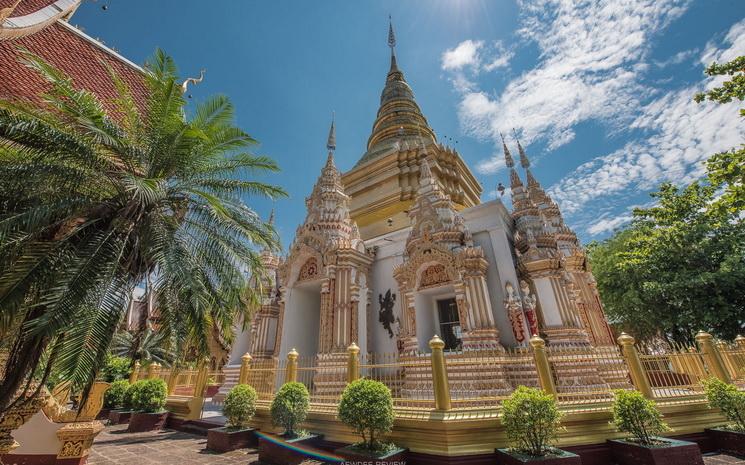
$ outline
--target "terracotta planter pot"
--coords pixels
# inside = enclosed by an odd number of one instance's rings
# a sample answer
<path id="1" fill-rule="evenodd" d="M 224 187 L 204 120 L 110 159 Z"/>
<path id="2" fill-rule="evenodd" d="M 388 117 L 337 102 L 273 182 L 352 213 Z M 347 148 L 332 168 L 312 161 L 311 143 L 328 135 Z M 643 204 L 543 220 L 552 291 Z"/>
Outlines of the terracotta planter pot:
<path id="1" fill-rule="evenodd" d="M 740 456 L 745 456 L 745 433 L 731 431 L 720 428 L 712 428 L 704 430 L 714 441 L 716 448 L 722 451 L 734 454 Z"/>
<path id="2" fill-rule="evenodd" d="M 96 417 L 97 420 L 105 420 L 109 418 L 109 413 L 110 413 L 112 409 L 108 408 L 102 408 Z"/>
<path id="3" fill-rule="evenodd" d="M 497 458 L 497 464 L 504 465 L 521 465 L 525 464 L 546 465 L 581 465 L 582 463 L 580 456 L 570 452 L 558 450 L 560 454 L 543 457 L 534 457 L 510 452 L 509 449 L 496 449 L 495 451 Z"/>
<path id="4" fill-rule="evenodd" d="M 211 398 L 212 397 L 219 391 L 220 386 L 218 385 L 208 385 L 206 388 L 205 393 L 205 397 Z"/>
<path id="5" fill-rule="evenodd" d="M 380 455 L 371 455 L 355 449 L 351 445 L 337 449 L 333 452 L 338 455 L 343 457 L 352 463 L 363 463 L 373 465 L 398 465 L 406 462 L 408 449 L 396 449 L 386 454 Z"/>
<path id="6" fill-rule="evenodd" d="M 324 463 L 335 463 L 318 457 L 323 456 L 324 452 L 315 448 L 321 441 L 323 436 L 317 435 L 313 435 L 290 440 L 286 440 L 279 436 L 258 433 L 259 455 L 259 461 L 263 463 L 274 465 L 298 465 L 309 459 L 321 460 Z"/>
<path id="7" fill-rule="evenodd" d="M 110 410 L 108 418 L 109 423 L 114 425 L 121 424 L 125 424 L 129 423 L 131 416 L 133 412 L 128 410 L 115 410 Z"/>
<path id="8" fill-rule="evenodd" d="M 247 448 L 255 448 L 258 444 L 258 438 L 256 437 L 254 428 L 238 429 L 232 429 L 225 427 L 220 428 L 215 428 L 207 430 L 207 449 L 218 452 L 227 452 L 238 449 Z"/>
<path id="9" fill-rule="evenodd" d="M 665 438 L 657 438 L 668 443 L 667 445 L 651 446 L 644 446 L 631 442 L 623 440 L 608 440 L 607 442 L 612 452 L 615 459 L 620 465 L 704 465 L 703 459 L 698 445 L 695 443 Z"/>
<path id="10" fill-rule="evenodd" d="M 134 412 L 131 417 L 127 431 L 131 433 L 151 431 L 159 430 L 164 428 L 168 418 L 169 412 L 165 411 L 163 412 L 150 413 L 140 412 Z"/>

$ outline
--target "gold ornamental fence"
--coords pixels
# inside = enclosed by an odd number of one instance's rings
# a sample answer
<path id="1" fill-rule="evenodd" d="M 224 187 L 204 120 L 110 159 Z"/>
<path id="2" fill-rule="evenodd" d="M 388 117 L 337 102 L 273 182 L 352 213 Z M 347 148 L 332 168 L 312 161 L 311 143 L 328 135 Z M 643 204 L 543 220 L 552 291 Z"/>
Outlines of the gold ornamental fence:
<path id="1" fill-rule="evenodd" d="M 293 350 L 283 359 L 254 359 L 248 354 L 243 356 L 238 382 L 253 385 L 261 401 L 270 401 L 282 384 L 288 381 L 298 381 L 306 386 L 310 394 L 312 408 L 321 411 L 335 409 L 341 394 L 348 383 L 361 377 L 380 381 L 390 388 L 396 409 L 435 410 L 468 409 L 483 407 L 496 407 L 519 386 L 540 387 L 555 397 L 564 410 L 587 411 L 607 409 L 615 389 L 635 389 L 659 403 L 699 402 L 703 396 L 701 381 L 709 377 L 716 377 L 745 389 L 745 338 L 740 336 L 731 343 L 715 341 L 708 333 L 696 334 L 696 346 L 688 347 L 673 344 L 663 349 L 637 346 L 633 338 L 623 333 L 618 339 L 619 346 L 548 345 L 540 337 L 533 337 L 528 347 L 505 349 L 499 346 L 471 347 L 467 350 L 454 352 L 444 351 L 444 344 L 436 335 L 430 342 L 431 353 L 387 354 L 362 354 L 354 343 L 346 352 L 314 356 L 302 356 Z M 222 373 L 208 370 L 205 363 L 197 370 L 163 369 L 156 364 L 132 372 L 131 379 L 162 378 L 168 383 L 169 395 L 204 397 L 208 384 L 222 384 L 226 381 Z"/>

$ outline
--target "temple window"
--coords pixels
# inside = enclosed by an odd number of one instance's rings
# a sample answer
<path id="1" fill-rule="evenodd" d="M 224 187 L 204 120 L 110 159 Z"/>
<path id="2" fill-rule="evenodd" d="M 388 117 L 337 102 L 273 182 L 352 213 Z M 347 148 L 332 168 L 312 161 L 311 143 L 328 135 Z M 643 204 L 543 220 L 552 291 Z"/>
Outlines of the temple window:
<path id="1" fill-rule="evenodd" d="M 455 298 L 449 298 L 447 299 L 437 300 L 437 312 L 438 316 L 440 333 L 442 338 L 445 343 L 445 349 L 450 351 L 461 350 L 462 346 L 462 330 L 458 315 L 457 304 Z"/>

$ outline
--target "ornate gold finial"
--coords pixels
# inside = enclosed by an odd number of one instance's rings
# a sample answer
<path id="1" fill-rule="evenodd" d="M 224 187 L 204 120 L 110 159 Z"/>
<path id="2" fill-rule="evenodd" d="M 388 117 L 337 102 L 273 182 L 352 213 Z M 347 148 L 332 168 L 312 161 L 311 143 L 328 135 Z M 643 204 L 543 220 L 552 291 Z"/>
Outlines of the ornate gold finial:
<path id="1" fill-rule="evenodd" d="M 200 74 L 199 78 L 188 78 L 181 83 L 181 88 L 182 94 L 186 94 L 189 84 L 193 84 L 195 85 L 200 83 L 203 81 L 206 70 L 204 68 L 200 70 Z"/>
<path id="2" fill-rule="evenodd" d="M 514 167 L 514 161 L 508 148 L 506 145 L 506 143 L 502 133 L 500 131 L 500 135 L 503 145 L 503 149 L 506 165 L 509 169 Z"/>
<path id="3" fill-rule="evenodd" d="M 516 132 L 515 128 L 512 129 L 515 139 L 517 142 L 520 158 L 521 165 L 524 169 L 528 169 L 530 166 L 530 162 L 525 151 L 524 150 L 520 142 Z"/>
<path id="4" fill-rule="evenodd" d="M 0 27 L 2 22 L 9 18 L 19 4 L 20 4 L 21 0 L 16 0 L 14 4 L 12 6 L 0 9 Z"/>
<path id="5" fill-rule="evenodd" d="M 328 136 L 327 143 L 327 149 L 331 152 L 335 151 L 336 147 L 335 124 L 335 112 L 332 112 L 332 120 Z"/>
<path id="6" fill-rule="evenodd" d="M 389 29 L 388 40 L 388 44 L 394 54 L 393 50 L 396 44 L 396 40 L 394 30 L 392 24 L 392 18 L 390 14 L 389 17 Z"/>

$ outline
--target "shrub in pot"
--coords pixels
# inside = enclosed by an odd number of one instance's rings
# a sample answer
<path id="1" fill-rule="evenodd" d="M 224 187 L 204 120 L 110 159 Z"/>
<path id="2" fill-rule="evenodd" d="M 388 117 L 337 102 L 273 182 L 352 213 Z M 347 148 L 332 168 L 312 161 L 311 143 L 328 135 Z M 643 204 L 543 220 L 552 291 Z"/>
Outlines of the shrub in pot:
<path id="1" fill-rule="evenodd" d="M 720 410 L 729 423 L 719 428 L 706 429 L 708 433 L 712 436 L 718 448 L 741 456 L 745 455 L 745 392 L 738 390 L 736 386 L 724 382 L 716 378 L 710 378 L 702 382 L 709 405 Z"/>
<path id="2" fill-rule="evenodd" d="M 512 447 L 508 449 L 500 449 L 496 451 L 503 464 L 516 464 L 528 462 L 533 462 L 549 464 L 557 463 L 564 464 L 581 464 L 580 458 L 576 455 L 554 447 L 560 427 L 562 415 L 558 408 L 555 397 L 539 389 L 520 386 L 502 403 L 502 422 Z"/>
<path id="3" fill-rule="evenodd" d="M 307 388 L 302 383 L 296 382 L 287 382 L 279 389 L 274 398 L 271 405 L 270 412 L 273 424 L 284 428 L 283 436 L 289 439 L 297 438 L 298 434 L 297 427 L 305 420 L 309 406 L 309 394 Z"/>
<path id="4" fill-rule="evenodd" d="M 134 399 L 141 385 L 137 382 L 132 384 L 127 383 L 126 388 L 123 393 L 120 407 L 117 409 L 109 412 L 109 422 L 112 424 L 122 424 L 130 422 L 132 412 L 134 409 Z"/>
<path id="5" fill-rule="evenodd" d="M 238 384 L 231 389 L 224 400 L 223 413 L 227 420 L 225 428 L 215 428 L 208 430 L 207 449 L 224 452 L 256 445 L 256 438 L 249 424 L 255 413 L 255 405 L 257 398 L 257 394 L 253 387 L 246 384 Z"/>
<path id="6" fill-rule="evenodd" d="M 392 398 L 390 390 L 384 383 L 367 379 L 358 379 L 347 385 L 342 394 L 338 409 L 339 419 L 355 431 L 362 438 L 362 442 L 337 450 L 338 453 L 351 459 L 360 458 L 358 453 L 368 457 L 385 458 L 389 460 L 402 461 L 403 457 L 397 457 L 405 451 L 392 444 L 386 443 L 380 441 L 381 436 L 391 431 L 394 419 Z M 391 456 L 396 456 L 394 460 Z"/>
<path id="7" fill-rule="evenodd" d="M 126 380 L 119 380 L 111 383 L 110 387 L 107 390 L 104 395 L 104 408 L 113 409 L 119 409 L 124 407 L 126 393 L 129 387 L 129 382 Z"/>
<path id="8" fill-rule="evenodd" d="M 161 379 L 150 379 L 139 381 L 133 385 L 134 391 L 131 396 L 132 408 L 136 411 L 132 416 L 129 426 L 128 431 L 133 432 L 151 431 L 163 428 L 167 420 L 168 412 L 164 410 L 167 394 L 167 384 Z"/>
<path id="9" fill-rule="evenodd" d="M 694 443 L 658 437 L 658 435 L 671 429 L 664 423 L 663 418 L 654 401 L 645 398 L 640 392 L 632 390 L 615 390 L 612 408 L 612 422 L 619 431 L 630 435 L 624 440 L 609 440 L 608 442 L 615 458 L 620 465 L 634 465 L 678 463 L 684 463 L 694 465 L 704 465 L 698 445 Z"/>

